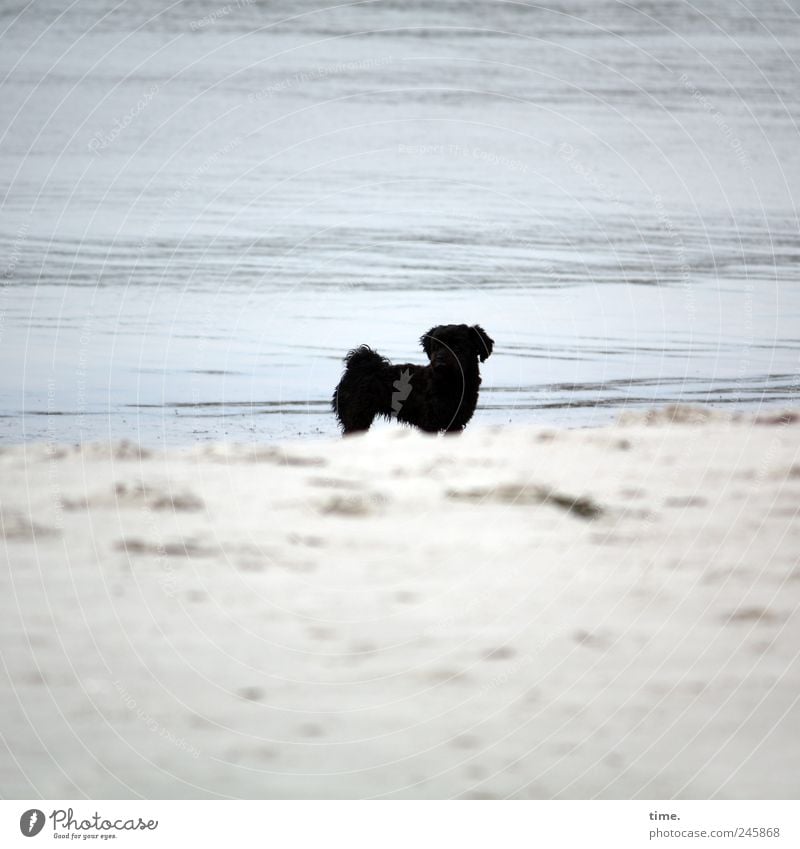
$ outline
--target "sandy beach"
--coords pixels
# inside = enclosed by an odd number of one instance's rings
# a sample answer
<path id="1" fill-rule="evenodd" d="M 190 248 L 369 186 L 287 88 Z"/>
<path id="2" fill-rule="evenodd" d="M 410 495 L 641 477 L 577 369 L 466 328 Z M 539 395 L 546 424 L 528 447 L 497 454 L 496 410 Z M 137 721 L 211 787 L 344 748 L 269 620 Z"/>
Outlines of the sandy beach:
<path id="1" fill-rule="evenodd" d="M 759 420 L 675 407 L 597 429 L 479 428 L 441 439 L 394 427 L 351 439 L 264 445 L 207 444 L 183 450 L 144 449 L 129 443 L 83 445 L 33 444 L 0 447 L 2 536 L 3 754 L 0 758 L 0 793 L 7 798 L 247 797 L 384 798 L 789 798 L 800 794 L 799 684 L 800 417 L 768 415 Z"/>

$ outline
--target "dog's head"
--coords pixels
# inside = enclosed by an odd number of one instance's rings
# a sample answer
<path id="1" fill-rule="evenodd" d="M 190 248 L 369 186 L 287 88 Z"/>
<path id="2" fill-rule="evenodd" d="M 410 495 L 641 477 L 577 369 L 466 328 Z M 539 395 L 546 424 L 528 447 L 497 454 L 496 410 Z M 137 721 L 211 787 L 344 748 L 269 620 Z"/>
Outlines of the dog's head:
<path id="1" fill-rule="evenodd" d="M 492 352 L 494 342 L 479 325 L 470 326 L 463 324 L 459 325 L 441 325 L 433 328 L 421 337 L 421 343 L 424 351 L 434 368 L 461 367 L 478 356 L 482 363 Z"/>

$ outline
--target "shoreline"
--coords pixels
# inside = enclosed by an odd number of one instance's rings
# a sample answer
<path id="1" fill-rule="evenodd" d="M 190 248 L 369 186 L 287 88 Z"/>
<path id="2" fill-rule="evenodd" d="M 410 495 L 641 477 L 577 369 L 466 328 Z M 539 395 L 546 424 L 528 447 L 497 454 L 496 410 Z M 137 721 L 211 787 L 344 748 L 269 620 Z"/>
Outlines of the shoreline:
<path id="1" fill-rule="evenodd" d="M 191 412 L 167 414 L 167 407 L 155 407 L 151 416 L 138 413 L 127 418 L 119 412 L 72 413 L 60 410 L 10 414 L 6 416 L 5 431 L 0 433 L 0 448 L 42 443 L 60 445 L 125 443 L 134 442 L 152 451 L 173 451 L 220 442 L 253 445 L 279 445 L 297 441 L 310 442 L 338 439 L 341 434 L 327 400 L 313 403 L 321 408 L 318 412 L 276 411 L 268 414 L 254 410 L 262 405 L 252 405 L 251 413 L 200 415 Z M 563 407 L 535 408 L 496 407 L 481 403 L 467 430 L 503 427 L 519 427 L 566 430 L 592 430 L 611 427 L 621 422 L 634 422 L 652 415 L 652 410 L 710 410 L 714 416 L 726 419 L 770 419 L 781 416 L 786 408 L 784 401 L 772 400 L 746 403 L 731 402 L 710 407 L 702 404 L 667 403 L 654 405 L 640 404 L 616 407 L 599 404 L 592 414 L 585 411 L 589 408 L 581 404 Z M 377 419 L 370 430 L 377 432 L 398 428 L 398 423 Z M 260 431 L 255 425 L 266 418 L 281 419 L 281 425 Z M 491 396 L 491 389 L 481 388 L 482 395 Z M 105 423 L 105 429 L 92 422 Z M 208 405 L 198 404 L 200 410 Z"/>
<path id="2" fill-rule="evenodd" d="M 760 417 L 681 407 L 632 415 L 603 428 L 475 427 L 456 437 L 433 438 L 402 428 L 341 440 L 237 445 L 214 443 L 167 451 L 128 444 L 0 446 L 0 510 L 3 556 L 4 731 L 11 756 L 0 767 L 0 790 L 5 798 L 247 797 L 252 798 L 796 798 L 798 687 L 800 415 L 792 411 Z"/>

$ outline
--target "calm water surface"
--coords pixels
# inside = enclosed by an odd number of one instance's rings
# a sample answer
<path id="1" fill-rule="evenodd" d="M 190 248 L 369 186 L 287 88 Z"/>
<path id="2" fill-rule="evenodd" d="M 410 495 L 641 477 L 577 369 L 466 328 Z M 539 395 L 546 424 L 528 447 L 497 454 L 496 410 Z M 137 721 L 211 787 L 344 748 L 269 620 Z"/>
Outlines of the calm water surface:
<path id="1" fill-rule="evenodd" d="M 797 206 L 800 170 L 800 6 L 789 2 L 566 2 L 562 3 L 366 2 L 323 8 L 309 2 L 34 2 L 0 8 L 0 275 L 0 441 L 132 438 L 147 443 L 184 444 L 203 439 L 268 439 L 336 433 L 328 402 L 345 350 L 365 341 L 392 358 L 421 360 L 418 337 L 435 323 L 480 322 L 498 342 L 483 370 L 484 385 L 475 424 L 510 422 L 584 426 L 610 421 L 623 409 L 678 401 L 740 407 L 796 404 L 800 361 L 800 247 Z"/>

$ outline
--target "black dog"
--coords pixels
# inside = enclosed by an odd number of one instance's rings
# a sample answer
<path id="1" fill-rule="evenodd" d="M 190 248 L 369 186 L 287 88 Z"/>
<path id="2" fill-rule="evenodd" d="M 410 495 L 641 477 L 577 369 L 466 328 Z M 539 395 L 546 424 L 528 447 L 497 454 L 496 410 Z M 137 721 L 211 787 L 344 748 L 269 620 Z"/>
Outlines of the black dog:
<path id="1" fill-rule="evenodd" d="M 456 432 L 464 429 L 475 411 L 481 381 L 478 360 L 482 362 L 493 352 L 493 341 L 480 326 L 462 325 L 435 326 L 420 339 L 422 346 L 430 361 L 430 365 L 393 364 L 364 344 L 349 352 L 345 359 L 346 369 L 332 397 L 332 406 L 345 435 L 368 430 L 377 414 L 413 425 L 426 432 Z"/>

